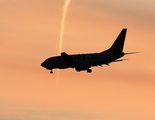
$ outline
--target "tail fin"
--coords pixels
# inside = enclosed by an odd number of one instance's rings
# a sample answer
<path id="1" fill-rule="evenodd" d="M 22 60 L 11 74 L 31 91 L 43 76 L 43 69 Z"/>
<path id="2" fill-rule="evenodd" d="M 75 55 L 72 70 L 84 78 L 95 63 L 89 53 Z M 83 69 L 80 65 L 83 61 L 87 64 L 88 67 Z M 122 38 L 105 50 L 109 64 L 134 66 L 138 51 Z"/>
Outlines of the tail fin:
<path id="1" fill-rule="evenodd" d="M 119 35 L 116 39 L 112 46 L 107 50 L 109 51 L 118 52 L 122 52 L 123 50 L 124 43 L 126 35 L 127 29 L 125 28 L 124 30 L 123 28 Z"/>

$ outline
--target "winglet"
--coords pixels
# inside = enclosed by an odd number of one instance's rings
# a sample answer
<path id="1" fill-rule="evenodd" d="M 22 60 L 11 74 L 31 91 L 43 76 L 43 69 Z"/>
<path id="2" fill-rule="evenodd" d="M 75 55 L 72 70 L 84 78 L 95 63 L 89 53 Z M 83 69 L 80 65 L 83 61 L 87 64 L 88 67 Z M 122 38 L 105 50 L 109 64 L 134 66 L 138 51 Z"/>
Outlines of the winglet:
<path id="1" fill-rule="evenodd" d="M 127 29 L 126 28 L 122 29 L 122 30 L 118 36 L 113 44 L 108 50 L 109 51 L 118 52 L 122 52 L 123 50 L 124 43 L 126 35 Z"/>

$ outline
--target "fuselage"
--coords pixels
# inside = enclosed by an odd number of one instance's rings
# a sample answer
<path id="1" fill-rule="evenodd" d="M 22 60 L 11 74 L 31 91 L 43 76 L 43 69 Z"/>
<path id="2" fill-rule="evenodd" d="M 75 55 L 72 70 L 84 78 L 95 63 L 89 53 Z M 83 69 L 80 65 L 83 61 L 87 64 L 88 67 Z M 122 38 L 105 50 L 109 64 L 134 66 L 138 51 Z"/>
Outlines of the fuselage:
<path id="1" fill-rule="evenodd" d="M 106 64 L 110 63 L 123 56 L 124 56 L 124 53 L 116 54 L 115 54 L 112 52 L 104 52 L 100 53 L 96 53 L 84 54 L 79 54 L 69 55 L 73 60 L 81 63 L 87 67 L 82 69 L 84 69 L 84 70 L 92 66 L 96 66 L 104 64 Z M 67 64 L 66 62 L 63 58 L 62 56 L 54 56 L 56 57 L 51 57 L 45 60 L 41 65 L 47 69 L 51 70 L 56 68 L 61 69 L 70 68 L 68 67 L 75 68 Z"/>

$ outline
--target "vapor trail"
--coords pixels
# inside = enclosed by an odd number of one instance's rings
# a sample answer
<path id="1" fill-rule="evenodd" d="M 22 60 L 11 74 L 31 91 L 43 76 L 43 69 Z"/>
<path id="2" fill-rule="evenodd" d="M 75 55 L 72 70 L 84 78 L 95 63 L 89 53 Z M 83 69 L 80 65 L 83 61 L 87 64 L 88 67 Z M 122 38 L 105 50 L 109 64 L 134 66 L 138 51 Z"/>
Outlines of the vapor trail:
<path id="1" fill-rule="evenodd" d="M 60 38 L 60 42 L 59 45 L 60 43 L 59 48 L 59 55 L 61 53 L 62 47 L 62 41 L 64 32 L 65 20 L 67 9 L 70 2 L 70 0 L 65 0 L 65 4 L 64 4 L 62 17 L 61 26 Z M 58 86 L 59 76 L 59 69 L 57 72 L 57 81 L 56 86 Z"/>
<path id="2" fill-rule="evenodd" d="M 67 9 L 70 2 L 70 0 L 65 0 L 65 4 L 64 5 L 62 17 L 61 28 L 60 36 L 60 40 L 59 53 L 61 53 L 62 45 L 62 40 L 64 32 L 65 20 Z"/>

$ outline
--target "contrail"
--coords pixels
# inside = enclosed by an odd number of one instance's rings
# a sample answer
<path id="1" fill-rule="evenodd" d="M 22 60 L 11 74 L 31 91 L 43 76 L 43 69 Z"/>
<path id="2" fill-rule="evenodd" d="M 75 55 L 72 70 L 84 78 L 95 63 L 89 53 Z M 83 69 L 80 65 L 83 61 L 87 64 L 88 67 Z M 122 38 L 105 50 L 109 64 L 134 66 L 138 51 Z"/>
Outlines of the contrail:
<path id="1" fill-rule="evenodd" d="M 59 45 L 60 43 L 59 48 L 59 55 L 61 53 L 62 49 L 62 41 L 64 32 L 65 20 L 67 9 L 70 2 L 70 0 L 65 0 L 65 4 L 64 4 L 62 17 L 61 26 L 60 38 L 60 42 Z M 56 85 L 58 86 L 59 76 L 59 69 L 57 72 L 57 81 Z"/>
<path id="2" fill-rule="evenodd" d="M 62 40 L 64 32 L 65 20 L 67 9 L 70 2 L 70 0 L 65 0 L 65 2 L 63 10 L 62 19 L 61 26 L 60 39 L 59 53 L 60 54 L 61 53 L 62 45 Z"/>

